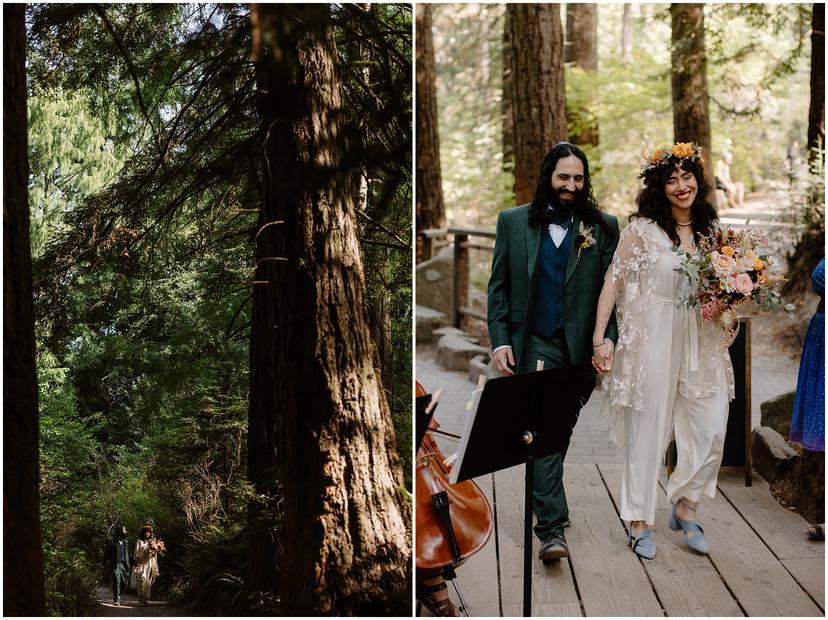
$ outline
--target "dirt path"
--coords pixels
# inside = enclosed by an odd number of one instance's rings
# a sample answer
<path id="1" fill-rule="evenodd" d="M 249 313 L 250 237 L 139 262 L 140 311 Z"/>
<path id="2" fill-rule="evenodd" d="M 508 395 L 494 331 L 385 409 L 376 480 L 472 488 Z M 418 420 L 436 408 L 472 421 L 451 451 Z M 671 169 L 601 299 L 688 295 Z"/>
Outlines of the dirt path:
<path id="1" fill-rule="evenodd" d="M 122 594 L 120 606 L 113 604 L 112 588 L 108 587 L 103 587 L 98 590 L 97 597 L 101 607 L 99 616 L 144 616 L 165 617 L 186 616 L 191 615 L 183 608 L 172 606 L 163 601 L 150 601 L 148 605 L 140 605 L 136 594 Z"/>

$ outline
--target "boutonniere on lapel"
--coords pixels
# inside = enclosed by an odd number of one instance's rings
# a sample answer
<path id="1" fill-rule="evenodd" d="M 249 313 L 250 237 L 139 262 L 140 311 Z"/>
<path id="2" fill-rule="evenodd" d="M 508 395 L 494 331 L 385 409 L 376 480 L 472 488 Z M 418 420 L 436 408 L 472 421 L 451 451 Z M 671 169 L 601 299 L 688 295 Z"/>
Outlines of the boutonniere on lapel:
<path id="1" fill-rule="evenodd" d="M 596 241 L 592 234 L 593 232 L 593 227 L 585 227 L 583 222 L 579 222 L 579 233 L 576 238 L 576 243 L 578 247 L 577 254 L 579 258 L 582 251 L 596 244 Z"/>

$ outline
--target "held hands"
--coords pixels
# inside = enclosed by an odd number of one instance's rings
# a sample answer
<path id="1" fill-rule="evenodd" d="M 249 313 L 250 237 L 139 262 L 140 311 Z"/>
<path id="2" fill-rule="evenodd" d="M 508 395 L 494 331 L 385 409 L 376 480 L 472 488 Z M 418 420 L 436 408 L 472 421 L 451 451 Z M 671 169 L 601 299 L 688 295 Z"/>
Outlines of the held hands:
<path id="1" fill-rule="evenodd" d="M 602 375 L 606 374 L 611 370 L 614 359 L 614 345 L 612 341 L 608 339 L 604 339 L 600 345 L 593 346 L 593 352 L 592 363 L 597 372 Z"/>
<path id="2" fill-rule="evenodd" d="M 511 347 L 504 347 L 497 350 L 494 354 L 494 358 L 498 368 L 503 375 L 515 375 L 514 371 L 509 366 L 514 366 L 515 364 L 513 355 L 513 351 Z"/>

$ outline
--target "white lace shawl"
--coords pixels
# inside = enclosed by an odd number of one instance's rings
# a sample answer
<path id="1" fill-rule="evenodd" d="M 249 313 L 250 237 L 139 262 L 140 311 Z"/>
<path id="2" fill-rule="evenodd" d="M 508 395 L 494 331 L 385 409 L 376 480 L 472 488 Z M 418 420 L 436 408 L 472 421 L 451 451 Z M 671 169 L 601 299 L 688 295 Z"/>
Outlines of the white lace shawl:
<path id="1" fill-rule="evenodd" d="M 620 240 L 607 276 L 611 277 L 616 291 L 616 312 L 619 336 L 612 370 L 602 383 L 602 391 L 609 394 L 609 401 L 614 410 L 622 409 L 643 410 L 643 386 L 647 373 L 659 373 L 664 369 L 648 367 L 648 360 L 658 357 L 647 354 L 659 343 L 649 343 L 649 336 L 653 329 L 650 321 L 674 321 L 673 329 L 686 332 L 687 351 L 693 350 L 693 364 L 686 363 L 679 378 L 678 390 L 689 398 L 702 398 L 727 388 L 731 400 L 734 395 L 733 371 L 729 355 L 723 344 L 723 334 L 719 329 L 701 320 L 698 306 L 692 309 L 677 309 L 677 303 L 665 303 L 664 299 L 675 298 L 682 276 L 672 271 L 669 261 L 677 263 L 678 257 L 669 249 L 673 244 L 654 221 L 644 218 L 637 218 L 621 232 Z M 695 318 L 681 313 L 696 313 Z M 695 323 L 692 329 L 685 329 L 691 323 Z M 655 298 L 663 299 L 661 303 L 654 302 Z"/>

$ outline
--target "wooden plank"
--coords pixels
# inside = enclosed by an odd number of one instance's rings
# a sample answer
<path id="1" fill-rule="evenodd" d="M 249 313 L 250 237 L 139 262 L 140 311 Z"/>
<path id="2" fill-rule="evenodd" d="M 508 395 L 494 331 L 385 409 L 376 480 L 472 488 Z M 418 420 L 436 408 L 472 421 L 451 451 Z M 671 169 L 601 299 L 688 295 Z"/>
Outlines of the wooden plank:
<path id="1" fill-rule="evenodd" d="M 822 558 L 788 559 L 780 561 L 783 565 L 805 591 L 809 593 L 823 611 L 825 610 L 825 590 L 824 557 Z"/>
<path id="2" fill-rule="evenodd" d="M 758 474 L 754 474 L 753 487 L 745 487 L 740 472 L 731 470 L 722 470 L 719 475 L 718 486 L 720 491 L 748 523 L 797 581 L 810 595 L 824 611 L 825 590 L 824 571 L 825 552 L 824 543 L 808 540 L 806 533 L 808 522 L 798 514 L 787 509 L 780 505 L 770 492 L 768 483 Z"/>
<path id="3" fill-rule="evenodd" d="M 824 542 L 809 541 L 806 534 L 808 523 L 802 516 L 781 506 L 770 492 L 768 483 L 758 473 L 754 474 L 752 487 L 745 487 L 743 477 L 738 470 L 722 469 L 718 479 L 718 487 L 720 491 L 766 543 L 778 558 L 785 559 L 824 558 L 825 551 Z"/>
<path id="4" fill-rule="evenodd" d="M 479 617 L 484 616 L 491 617 L 500 615 L 495 536 L 494 532 L 484 548 L 470 558 L 462 566 L 457 569 L 457 582 L 467 606 L 469 615 Z M 497 509 L 492 496 L 492 489 L 494 482 L 494 476 L 490 474 L 474 480 L 487 497 L 493 511 Z M 450 585 L 452 600 L 457 604 L 456 595 Z"/>
<path id="5" fill-rule="evenodd" d="M 749 616 L 823 616 L 822 612 L 796 581 L 722 494 L 718 493 L 715 499 L 704 498 L 700 505 L 699 518 L 710 546 L 709 558 L 745 612 Z M 685 547 L 687 553 L 693 553 L 683 545 L 683 533 L 664 528 L 666 537 L 671 538 L 676 546 Z"/>
<path id="6" fill-rule="evenodd" d="M 524 491 L 525 467 L 519 466 L 495 473 L 496 484 L 502 600 L 504 616 L 522 616 L 523 609 Z M 568 561 L 541 562 L 537 557 L 539 542 L 533 535 L 532 594 L 532 616 L 583 616 Z"/>
<path id="7" fill-rule="evenodd" d="M 676 546 L 672 538 L 668 539 L 662 533 L 671 531 L 667 526 L 670 516 L 670 505 L 663 490 L 659 488 L 657 500 L 656 521 L 652 537 L 658 547 L 655 559 L 641 561 L 668 616 L 687 616 L 728 617 L 744 615 L 722 581 L 718 573 L 707 557 L 687 552 L 683 541 Z M 598 466 L 616 505 L 620 507 L 620 491 L 623 466 L 618 464 Z"/>
<path id="8" fill-rule="evenodd" d="M 586 616 L 664 616 L 663 612 L 645 572 L 636 556 L 629 550 L 624 530 L 596 466 L 592 464 L 573 464 L 565 467 L 565 483 L 572 525 L 567 532 L 571 563 Z"/>

